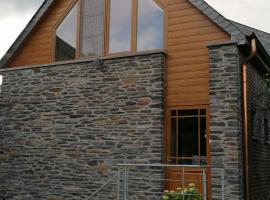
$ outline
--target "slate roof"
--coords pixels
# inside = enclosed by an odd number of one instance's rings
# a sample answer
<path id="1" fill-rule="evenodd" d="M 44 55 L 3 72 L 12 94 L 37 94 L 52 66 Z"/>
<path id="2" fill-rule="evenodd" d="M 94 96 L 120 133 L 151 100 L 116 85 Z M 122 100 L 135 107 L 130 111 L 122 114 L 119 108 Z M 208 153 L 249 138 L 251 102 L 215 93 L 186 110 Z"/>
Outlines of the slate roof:
<path id="1" fill-rule="evenodd" d="M 252 34 L 252 33 L 256 33 L 255 34 L 260 41 L 263 45 L 268 54 L 270 55 L 270 34 L 266 32 L 258 30 L 259 29 L 255 29 L 251 27 L 241 24 L 237 22 L 231 21 L 231 23 L 233 23 L 240 31 L 246 35 L 248 35 L 248 36 Z"/>
<path id="2" fill-rule="evenodd" d="M 246 36 L 251 35 L 253 31 L 264 46 L 264 47 L 270 56 L 270 34 L 263 32 L 241 24 L 228 20 L 203 0 L 186 0 L 188 1 L 208 17 L 221 28 L 230 35 L 232 40 L 241 41 L 246 41 Z M 51 6 L 55 0 L 45 0 L 45 1 L 31 20 L 20 35 L 7 52 L 1 60 L 0 63 L 0 68 L 5 66 L 8 61 L 22 44 L 28 35 L 46 12 Z"/>
<path id="3" fill-rule="evenodd" d="M 187 0 L 203 13 L 210 19 L 226 32 L 230 35 L 232 40 L 243 40 L 245 39 L 245 35 L 238 29 L 238 27 L 234 25 L 231 21 L 227 19 L 207 3 L 203 0 Z"/>

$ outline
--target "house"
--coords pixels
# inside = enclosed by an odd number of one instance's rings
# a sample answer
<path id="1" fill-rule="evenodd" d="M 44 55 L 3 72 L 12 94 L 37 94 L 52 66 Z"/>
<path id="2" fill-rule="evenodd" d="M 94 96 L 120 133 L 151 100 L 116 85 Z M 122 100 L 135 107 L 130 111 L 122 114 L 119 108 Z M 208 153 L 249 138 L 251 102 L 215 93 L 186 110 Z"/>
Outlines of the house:
<path id="1" fill-rule="evenodd" d="M 202 171 L 206 166 L 207 186 L 207 199 L 231 199 L 238 200 L 269 199 L 270 185 L 270 135 L 269 131 L 270 111 L 270 98 L 266 91 L 264 78 L 270 69 L 270 34 L 246 26 L 226 19 L 202 0 L 46 0 L 21 34 L 2 59 L 0 73 L 3 77 L 0 100 L 0 194 L 7 199 L 86 199 L 115 173 L 115 164 L 121 162 L 126 157 L 128 163 L 139 164 L 155 164 L 160 163 L 196 167 Z M 149 181 L 141 188 L 152 195 L 134 196 L 135 199 L 158 199 L 160 195 L 153 195 L 153 184 L 173 190 L 173 184 L 165 186 Z M 176 177 L 172 168 L 167 167 L 165 171 L 155 170 L 162 176 L 183 179 L 185 175 L 195 182 L 195 175 L 187 176 L 190 169 Z M 138 179 L 154 176 L 148 170 L 136 171 Z M 104 195 L 102 199 L 114 199 L 113 193 L 110 198 Z M 137 189 L 141 187 L 132 185 L 130 189 Z"/>

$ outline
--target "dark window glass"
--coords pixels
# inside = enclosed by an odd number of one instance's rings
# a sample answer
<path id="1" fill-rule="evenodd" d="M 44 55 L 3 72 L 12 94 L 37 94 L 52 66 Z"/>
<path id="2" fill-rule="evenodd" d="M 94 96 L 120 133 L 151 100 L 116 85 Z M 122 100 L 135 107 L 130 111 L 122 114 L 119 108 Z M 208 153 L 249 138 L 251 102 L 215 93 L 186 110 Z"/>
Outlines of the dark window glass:
<path id="1" fill-rule="evenodd" d="M 206 116 L 200 116 L 198 112 L 200 110 L 171 110 L 171 150 L 172 162 L 180 164 L 195 164 L 197 165 L 202 164 L 206 164 L 207 149 L 206 144 L 206 137 L 207 133 L 206 126 Z M 183 115 L 175 117 L 176 113 Z M 206 114 L 206 110 L 202 110 L 200 111 Z"/>
<path id="2" fill-rule="evenodd" d="M 171 116 L 176 116 L 176 111 L 174 110 L 172 111 L 171 112 Z"/>
<path id="3" fill-rule="evenodd" d="M 162 9 L 152 0 L 138 0 L 138 24 L 137 43 L 137 47 L 138 51 L 150 50 L 155 49 L 162 49 L 163 47 L 164 19 L 164 13 Z"/>
<path id="4" fill-rule="evenodd" d="M 77 2 L 65 17 L 56 30 L 56 40 L 55 59 L 56 61 L 69 60 L 75 59 L 76 53 L 77 24 L 78 3 Z"/>
<path id="5" fill-rule="evenodd" d="M 81 57 L 88 56 L 100 56 L 102 55 L 103 43 L 103 38 L 104 26 L 103 22 L 104 10 L 104 1 L 102 0 L 84 0 L 82 1 L 83 5 L 82 7 L 81 22 L 81 45 L 80 54 L 81 52 Z"/>
<path id="6" fill-rule="evenodd" d="M 201 109 L 200 111 L 200 115 L 206 115 L 206 110 L 205 109 Z"/>
<path id="7" fill-rule="evenodd" d="M 200 120 L 200 152 L 201 156 L 206 156 L 206 119 L 205 117 L 201 117 Z"/>
<path id="8" fill-rule="evenodd" d="M 181 116 L 195 115 L 196 117 L 198 114 L 198 110 L 196 109 L 197 110 L 193 109 L 195 110 L 182 110 L 178 111 L 178 115 Z"/>
<path id="9" fill-rule="evenodd" d="M 109 52 L 112 53 L 128 51 L 132 50 L 131 49 L 130 44 L 131 46 L 131 0 L 111 0 L 110 3 L 110 17 L 109 38 Z"/>
<path id="10" fill-rule="evenodd" d="M 198 156 L 198 118 L 180 118 L 178 122 L 178 129 L 179 139 L 178 143 L 179 145 L 178 149 L 179 151 L 178 153 L 180 157 L 191 157 Z"/>
<path id="11" fill-rule="evenodd" d="M 171 153 L 173 163 L 176 163 L 174 162 L 177 155 L 176 154 L 177 139 L 176 135 L 177 129 L 176 118 L 174 118 L 173 120 L 172 118 L 171 125 L 171 149 L 172 155 Z"/>

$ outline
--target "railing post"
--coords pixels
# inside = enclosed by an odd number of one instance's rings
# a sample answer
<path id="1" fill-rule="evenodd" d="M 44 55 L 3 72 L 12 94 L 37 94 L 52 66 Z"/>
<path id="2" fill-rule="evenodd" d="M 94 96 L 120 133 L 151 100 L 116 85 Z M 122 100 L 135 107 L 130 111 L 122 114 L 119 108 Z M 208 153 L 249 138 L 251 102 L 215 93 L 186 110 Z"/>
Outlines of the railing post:
<path id="1" fill-rule="evenodd" d="M 117 181 L 117 200 L 120 200 L 120 191 L 121 187 L 120 189 L 121 176 L 121 172 L 120 168 L 118 168 Z"/>
<path id="2" fill-rule="evenodd" d="M 183 166 L 182 171 L 182 192 L 183 190 L 182 195 L 183 199 L 185 199 L 185 194 L 184 190 L 185 186 L 185 169 Z"/>
<path id="3" fill-rule="evenodd" d="M 128 169 L 130 168 L 126 167 L 125 166 L 124 175 L 124 189 L 123 187 L 124 191 L 123 192 L 125 193 L 123 194 L 124 196 L 124 200 L 128 200 Z M 124 164 L 127 164 L 127 158 L 125 154 L 125 157 Z"/>
<path id="4" fill-rule="evenodd" d="M 225 200 L 225 194 L 224 196 L 225 191 L 224 178 L 224 170 L 222 167 L 221 172 L 221 188 L 222 186 L 221 190 L 222 200 Z"/>
<path id="5" fill-rule="evenodd" d="M 206 200 L 207 200 L 207 187 L 206 172 L 204 168 L 203 171 L 203 199 Z"/>

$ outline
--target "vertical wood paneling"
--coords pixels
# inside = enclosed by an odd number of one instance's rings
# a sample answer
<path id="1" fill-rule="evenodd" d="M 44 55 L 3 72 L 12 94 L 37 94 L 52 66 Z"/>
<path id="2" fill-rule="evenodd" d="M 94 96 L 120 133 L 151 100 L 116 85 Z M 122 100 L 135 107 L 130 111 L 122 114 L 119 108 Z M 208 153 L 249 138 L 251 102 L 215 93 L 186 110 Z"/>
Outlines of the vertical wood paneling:
<path id="1" fill-rule="evenodd" d="M 230 39 L 229 35 L 221 29 L 190 3 L 186 0 L 167 0 L 168 18 L 167 51 L 166 74 L 166 103 L 167 107 L 178 106 L 187 106 L 209 105 L 209 87 L 208 83 L 209 79 L 209 55 L 206 45 L 210 43 L 224 41 Z"/>

